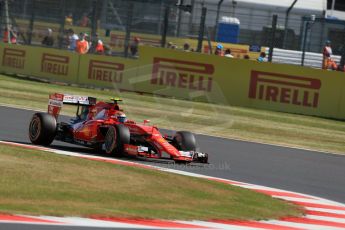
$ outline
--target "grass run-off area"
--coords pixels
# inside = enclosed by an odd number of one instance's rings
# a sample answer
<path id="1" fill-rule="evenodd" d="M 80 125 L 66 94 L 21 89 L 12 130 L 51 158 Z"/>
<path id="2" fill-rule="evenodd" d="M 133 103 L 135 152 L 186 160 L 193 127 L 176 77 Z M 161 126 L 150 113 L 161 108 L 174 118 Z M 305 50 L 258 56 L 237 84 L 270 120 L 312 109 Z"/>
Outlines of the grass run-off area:
<path id="1" fill-rule="evenodd" d="M 116 165 L 109 163 L 58 155 L 51 153 L 35 150 L 16 147 L 0 144 L 0 213 L 65 216 L 90 216 L 94 215 L 108 217 L 154 218 L 187 220 L 194 219 L 202 220 L 211 219 L 262 219 L 301 215 L 303 211 L 298 207 L 277 199 L 245 189 L 217 182 L 209 181 L 205 179 L 195 178 L 147 169 Z"/>
<path id="2" fill-rule="evenodd" d="M 161 128 L 165 128 L 175 130 L 187 130 L 208 135 L 212 135 L 230 138 L 235 138 L 253 141 L 258 141 L 267 143 L 306 148 L 322 151 L 327 151 L 345 154 L 345 122 L 315 117 L 268 111 L 230 106 L 225 106 L 206 103 L 194 102 L 148 95 L 139 95 L 134 93 L 124 92 L 120 92 L 113 90 L 97 90 L 30 81 L 23 78 L 17 78 L 0 75 L 0 104 L 8 104 L 28 107 L 34 109 L 46 110 L 48 98 L 48 94 L 58 92 L 94 96 L 101 100 L 109 100 L 110 97 L 119 96 L 124 99 L 123 108 L 129 118 L 138 121 L 145 119 L 150 119 L 152 123 Z M 73 115 L 76 108 L 63 108 L 62 113 L 66 115 Z"/>

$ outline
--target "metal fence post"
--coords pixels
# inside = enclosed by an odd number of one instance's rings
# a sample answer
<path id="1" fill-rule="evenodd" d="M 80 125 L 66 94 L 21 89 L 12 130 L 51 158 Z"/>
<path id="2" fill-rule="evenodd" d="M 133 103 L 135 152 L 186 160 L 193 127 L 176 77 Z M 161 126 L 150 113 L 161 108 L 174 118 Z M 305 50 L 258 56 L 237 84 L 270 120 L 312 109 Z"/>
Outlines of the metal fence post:
<path id="1" fill-rule="evenodd" d="M 92 15 L 91 32 L 91 36 L 93 36 L 97 33 L 98 21 L 98 4 L 99 6 L 98 2 L 100 1 L 96 0 L 93 0 L 92 5 Z"/>
<path id="2" fill-rule="evenodd" d="M 205 23 L 206 19 L 207 9 L 206 7 L 202 7 L 202 13 L 201 17 L 199 30 L 198 41 L 197 52 L 201 52 L 202 50 L 202 45 L 204 37 Z"/>
<path id="3" fill-rule="evenodd" d="M 3 1 L 0 1 L 0 26 L 1 24 L 0 29 L 0 35 L 4 34 L 3 33 L 3 25 L 2 27 L 3 23 Z"/>
<path id="4" fill-rule="evenodd" d="M 342 53 L 341 57 L 340 64 L 339 64 L 341 68 L 345 71 L 344 65 L 345 67 L 345 48 L 343 45 L 342 49 Z"/>
<path id="5" fill-rule="evenodd" d="M 62 49 L 62 45 L 64 37 L 65 20 L 66 12 L 66 0 L 61 0 L 60 3 L 60 8 L 62 9 L 61 12 L 61 18 L 59 31 L 58 44 L 58 48 Z"/>
<path id="6" fill-rule="evenodd" d="M 301 66 L 304 66 L 305 55 L 307 42 L 309 30 L 311 29 L 311 27 L 315 21 L 315 15 L 312 15 L 308 18 L 307 19 L 304 30 L 303 39 L 302 55 Z"/>
<path id="7" fill-rule="evenodd" d="M 277 23 L 278 16 L 277 15 L 273 15 L 272 25 L 271 38 L 270 44 L 269 51 L 268 61 L 272 63 L 273 51 L 275 44 L 275 38 Z"/>
<path id="8" fill-rule="evenodd" d="M 28 42 L 26 42 L 30 45 L 31 45 L 32 39 L 33 30 L 34 26 L 34 23 L 36 11 L 36 3 L 35 5 L 36 0 L 32 0 L 31 15 L 29 25 L 28 38 Z"/>
<path id="9" fill-rule="evenodd" d="M 344 35 L 345 31 L 345 27 L 343 31 L 342 42 L 343 46 L 342 44 L 342 51 L 341 49 L 342 53 L 340 63 L 341 64 L 339 64 L 342 69 L 344 68 L 345 62 L 345 33 Z"/>
<path id="10" fill-rule="evenodd" d="M 303 36 L 302 54 L 301 66 L 304 66 L 305 54 L 306 50 L 306 46 L 307 36 L 309 24 L 309 20 L 307 20 L 305 26 Z"/>
<path id="11" fill-rule="evenodd" d="M 134 5 L 132 1 L 130 1 L 128 8 L 127 14 L 126 33 L 125 39 L 124 54 L 125 57 L 128 57 L 128 53 L 130 45 L 131 29 L 133 17 L 133 13 Z"/>
<path id="12" fill-rule="evenodd" d="M 183 11 L 179 6 L 178 8 L 178 15 L 177 26 L 176 33 L 176 37 L 179 37 L 180 35 L 181 24 L 182 18 L 182 11 Z M 181 0 L 180 5 L 183 6 L 184 4 L 184 0 Z"/>
<path id="13" fill-rule="evenodd" d="M 161 47 L 165 47 L 166 43 L 167 31 L 168 33 L 169 19 L 170 10 L 169 6 L 166 6 L 164 16 L 164 21 L 162 34 L 161 43 Z"/>
<path id="14" fill-rule="evenodd" d="M 214 41 L 217 41 L 218 39 L 218 27 L 220 12 L 221 6 L 224 0 L 219 0 L 219 1 L 217 5 L 217 11 L 215 24 L 214 35 Z"/>
<path id="15" fill-rule="evenodd" d="M 191 0 L 191 13 L 189 17 L 189 23 L 188 21 L 189 27 L 188 31 L 190 35 L 191 33 L 192 35 L 193 28 L 193 24 L 194 10 L 195 0 Z"/>
<path id="16" fill-rule="evenodd" d="M 10 37 L 10 30 L 9 13 L 8 0 L 5 0 L 4 3 L 5 19 L 6 28 L 8 32 L 7 34 L 8 38 L 7 36 L 7 42 L 9 43 L 11 42 Z"/>
<path id="17" fill-rule="evenodd" d="M 284 29 L 283 47 L 285 50 L 287 45 L 287 43 L 286 45 L 287 41 L 288 29 L 289 16 L 290 12 L 293 8 L 297 2 L 299 0 L 294 0 L 294 1 L 288 9 L 287 8 L 286 15 Z"/>

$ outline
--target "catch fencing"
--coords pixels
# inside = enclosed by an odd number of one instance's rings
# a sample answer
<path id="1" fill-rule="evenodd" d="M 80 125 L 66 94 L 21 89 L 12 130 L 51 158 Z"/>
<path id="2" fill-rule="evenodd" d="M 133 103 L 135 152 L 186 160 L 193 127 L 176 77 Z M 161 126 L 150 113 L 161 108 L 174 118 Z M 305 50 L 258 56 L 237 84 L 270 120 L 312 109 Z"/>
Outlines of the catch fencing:
<path id="1" fill-rule="evenodd" d="M 260 52 L 266 47 L 270 47 L 307 52 L 313 52 L 320 53 L 326 40 L 331 39 L 335 55 L 344 56 L 345 32 L 345 22 L 340 20 L 325 19 L 323 13 L 315 12 L 315 18 L 296 12 L 292 9 L 290 15 L 286 14 L 287 9 L 283 9 L 245 5 L 238 1 L 233 1 L 169 0 L 88 0 L 81 1 L 73 0 L 24 0 L 20 1 L 8 0 L 0 0 L 1 14 L 1 37 L 5 28 L 10 25 L 18 34 L 18 43 L 34 45 L 40 45 L 43 38 L 47 33 L 48 28 L 52 29 L 55 43 L 52 47 L 64 49 L 68 46 L 68 37 L 67 30 L 71 28 L 76 32 L 85 32 L 91 36 L 97 32 L 106 45 L 109 54 L 116 55 L 128 56 L 128 48 L 135 37 L 141 38 L 141 44 L 156 46 L 168 46 L 173 48 L 182 49 L 185 43 L 189 43 L 191 50 L 205 51 L 205 46 L 209 46 L 207 52 L 213 51 L 216 44 L 220 41 L 225 45 L 230 38 L 231 43 L 245 45 L 253 51 Z M 222 32 L 227 31 L 223 27 L 227 22 L 233 24 L 230 35 L 225 36 Z M 274 14 L 278 15 L 276 27 L 271 23 Z M 254 60 L 258 54 L 249 57 Z M 176 7 L 177 2 L 182 4 Z M 301 59 L 299 64 L 304 63 Z M 203 44 L 199 45 L 202 40 Z"/>

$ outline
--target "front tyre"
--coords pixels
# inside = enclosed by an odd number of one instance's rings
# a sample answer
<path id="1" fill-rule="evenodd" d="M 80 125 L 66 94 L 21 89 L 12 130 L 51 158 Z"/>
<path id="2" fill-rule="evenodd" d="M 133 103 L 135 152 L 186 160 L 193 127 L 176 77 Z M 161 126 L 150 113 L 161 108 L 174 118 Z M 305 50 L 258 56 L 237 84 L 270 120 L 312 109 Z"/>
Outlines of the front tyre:
<path id="1" fill-rule="evenodd" d="M 118 157 L 123 155 L 125 151 L 124 150 L 124 145 L 130 143 L 130 133 L 129 129 L 125 126 L 121 124 L 118 124 L 113 126 L 109 126 L 107 133 L 106 133 L 104 145 L 106 154 L 107 154 Z"/>
<path id="2" fill-rule="evenodd" d="M 182 151 L 195 151 L 196 149 L 196 140 L 194 134 L 190 132 L 186 131 L 177 131 L 173 139 L 174 146 L 179 150 Z"/>
<path id="3" fill-rule="evenodd" d="M 30 140 L 33 144 L 40 145 L 48 146 L 52 143 L 56 135 L 57 122 L 55 117 L 49 114 L 45 113 L 35 113 L 32 118 L 30 122 L 29 129 L 29 136 Z"/>

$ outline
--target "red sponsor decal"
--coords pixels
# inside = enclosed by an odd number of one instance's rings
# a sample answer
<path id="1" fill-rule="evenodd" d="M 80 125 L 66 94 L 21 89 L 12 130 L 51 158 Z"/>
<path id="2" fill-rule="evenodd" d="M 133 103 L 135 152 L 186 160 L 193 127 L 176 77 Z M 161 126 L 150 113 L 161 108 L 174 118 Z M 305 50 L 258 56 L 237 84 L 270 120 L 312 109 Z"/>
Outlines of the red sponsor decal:
<path id="1" fill-rule="evenodd" d="M 122 83 L 123 79 L 123 72 L 125 67 L 124 64 L 120 63 L 108 62 L 91 60 L 89 64 L 88 80 L 89 79 L 101 81 L 118 83 Z"/>
<path id="2" fill-rule="evenodd" d="M 252 71 L 249 89 L 249 98 L 275 102 L 280 103 L 291 104 L 299 106 L 317 108 L 319 104 L 319 95 L 321 86 L 321 82 L 319 79 L 281 74 L 266 72 L 256 71 Z"/>
<path id="3" fill-rule="evenodd" d="M 212 89 L 212 76 L 214 72 L 214 66 L 210 64 L 186 61 L 176 60 L 174 59 L 160 58 L 157 57 L 153 59 L 153 68 L 152 73 L 151 84 L 158 85 L 162 85 L 171 87 L 180 88 L 210 92 Z"/>
<path id="4" fill-rule="evenodd" d="M 57 93 L 49 95 L 48 109 L 48 113 L 56 117 L 56 119 L 59 114 L 61 109 L 61 108 L 63 104 L 63 100 L 64 96 L 65 95 Z"/>
<path id="5" fill-rule="evenodd" d="M 42 56 L 41 67 L 41 72 L 54 74 L 57 75 L 62 75 L 66 76 L 68 75 L 69 65 L 69 57 L 67 56 L 56 55 L 44 53 Z"/>
<path id="6" fill-rule="evenodd" d="M 25 63 L 25 57 L 26 53 L 25 50 L 21 50 L 9 48 L 5 48 L 3 54 L 2 66 L 4 66 L 19 69 L 24 69 Z"/>
<path id="7" fill-rule="evenodd" d="M 49 99 L 60 101 L 62 102 L 64 98 L 64 94 L 56 93 L 54 94 L 49 95 Z"/>

